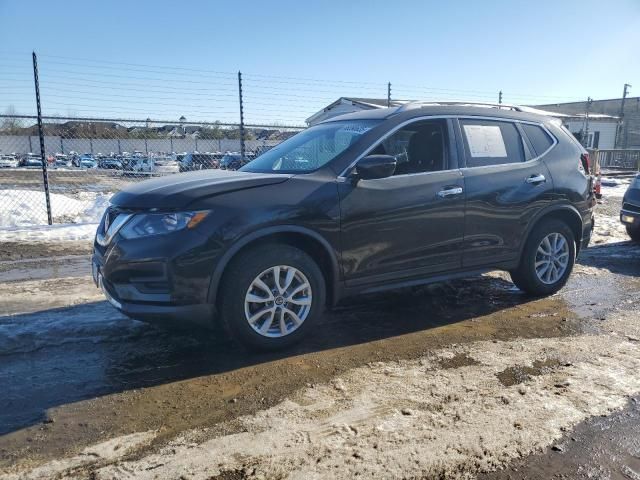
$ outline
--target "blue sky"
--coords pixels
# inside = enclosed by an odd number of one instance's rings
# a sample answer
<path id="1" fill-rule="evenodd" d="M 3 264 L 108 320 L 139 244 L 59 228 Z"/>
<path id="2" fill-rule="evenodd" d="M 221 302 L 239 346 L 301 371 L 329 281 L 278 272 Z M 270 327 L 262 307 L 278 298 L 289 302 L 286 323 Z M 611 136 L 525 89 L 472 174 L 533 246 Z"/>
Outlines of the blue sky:
<path id="1" fill-rule="evenodd" d="M 640 95 L 640 0 L 434 1 L 330 1 L 316 2 L 284 1 L 111 1 L 107 2 L 34 0 L 26 1 L 0 0 L 0 112 L 12 105 L 21 113 L 32 113 L 34 106 L 30 59 L 31 50 L 38 52 L 41 69 L 43 110 L 45 114 L 172 119 L 184 114 L 189 120 L 237 120 L 236 72 L 241 69 L 245 78 L 247 121 L 256 123 L 275 122 L 296 124 L 339 96 L 386 97 L 386 82 L 391 81 L 393 98 L 452 99 L 495 101 L 501 89 L 506 103 L 546 103 L 593 98 L 620 97 L 624 82 L 634 84 L 630 95 Z"/>

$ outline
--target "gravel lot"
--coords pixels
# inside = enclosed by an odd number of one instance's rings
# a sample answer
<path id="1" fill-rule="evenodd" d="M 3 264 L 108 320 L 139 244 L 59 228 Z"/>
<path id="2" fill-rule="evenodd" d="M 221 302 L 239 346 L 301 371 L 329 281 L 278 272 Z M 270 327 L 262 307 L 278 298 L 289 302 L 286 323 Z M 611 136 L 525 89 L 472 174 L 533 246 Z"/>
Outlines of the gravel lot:
<path id="1" fill-rule="evenodd" d="M 627 242 L 617 218 L 621 198 L 604 192 L 592 246 L 583 253 L 568 285 L 557 296 L 531 300 L 514 288 L 506 274 L 496 272 L 476 278 L 363 297 L 326 315 L 311 340 L 289 352 L 255 355 L 241 351 L 218 332 L 169 331 L 126 319 L 110 307 L 90 282 L 87 242 L 2 243 L 0 250 L 0 392 L 0 478 L 147 478 L 162 479 L 301 478 L 531 478 L 640 478 L 640 415 L 633 399 L 640 391 L 640 246 Z"/>

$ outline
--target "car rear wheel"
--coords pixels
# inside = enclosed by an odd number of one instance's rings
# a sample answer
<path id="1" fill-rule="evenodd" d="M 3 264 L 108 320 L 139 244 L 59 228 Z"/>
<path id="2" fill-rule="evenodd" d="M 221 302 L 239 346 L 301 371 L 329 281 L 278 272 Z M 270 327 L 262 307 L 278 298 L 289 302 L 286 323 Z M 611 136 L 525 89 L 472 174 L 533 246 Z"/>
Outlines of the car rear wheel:
<path id="1" fill-rule="evenodd" d="M 314 260 L 302 250 L 286 245 L 270 245 L 256 248 L 242 254 L 227 267 L 227 272 L 223 278 L 221 305 L 221 319 L 232 337 L 248 348 L 262 350 L 275 350 L 288 347 L 300 341 L 314 325 L 324 309 L 326 288 L 322 272 Z"/>
<path id="2" fill-rule="evenodd" d="M 639 242 L 640 244 L 640 225 L 627 225 L 626 228 L 627 232 L 630 237 L 634 242 Z"/>
<path id="3" fill-rule="evenodd" d="M 539 296 L 550 295 L 561 289 L 566 283 L 572 271 L 575 262 L 576 248 L 575 237 L 571 229 L 564 222 L 557 220 L 548 220 L 542 222 L 533 229 L 527 240 L 518 268 L 510 272 L 513 281 L 517 287 L 529 294 Z"/>

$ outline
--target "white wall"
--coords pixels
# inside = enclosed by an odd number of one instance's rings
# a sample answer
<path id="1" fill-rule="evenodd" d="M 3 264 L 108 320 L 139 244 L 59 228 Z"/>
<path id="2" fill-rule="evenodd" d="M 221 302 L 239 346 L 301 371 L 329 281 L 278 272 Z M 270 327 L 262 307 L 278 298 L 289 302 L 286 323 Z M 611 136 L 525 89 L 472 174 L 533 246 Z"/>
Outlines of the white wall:
<path id="1" fill-rule="evenodd" d="M 84 138 L 62 139 L 58 136 L 45 136 L 45 152 L 49 154 L 58 153 L 68 153 L 72 151 L 79 153 L 99 153 L 108 154 L 112 152 L 116 153 L 137 151 L 162 152 L 174 152 L 178 153 L 192 151 L 211 152 L 240 151 L 240 140 L 223 139 L 219 140 L 196 140 L 191 138 L 163 139 L 149 139 L 145 145 L 145 139 L 90 139 Z M 0 153 L 25 153 L 32 152 L 36 154 L 40 154 L 39 136 L 0 136 Z M 270 146 L 277 145 L 280 141 L 266 140 L 245 140 L 246 150 L 253 150 L 259 146 Z"/>
<path id="2" fill-rule="evenodd" d="M 598 148 L 601 149 L 613 149 L 615 145 L 616 129 L 617 123 L 614 121 L 605 121 L 589 120 L 589 132 L 600 132 Z M 570 120 L 563 122 L 572 133 L 577 133 L 584 129 L 584 120 Z"/>

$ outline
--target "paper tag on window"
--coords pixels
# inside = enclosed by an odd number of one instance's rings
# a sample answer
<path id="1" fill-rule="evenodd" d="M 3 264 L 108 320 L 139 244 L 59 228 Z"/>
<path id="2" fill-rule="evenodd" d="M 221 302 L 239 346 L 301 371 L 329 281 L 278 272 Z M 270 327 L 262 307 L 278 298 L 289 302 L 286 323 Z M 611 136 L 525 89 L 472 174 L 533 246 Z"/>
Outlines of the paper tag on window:
<path id="1" fill-rule="evenodd" d="M 365 124 L 350 123 L 343 126 L 341 130 L 348 133 L 360 134 L 361 135 L 365 133 L 372 128 L 372 126 Z"/>
<path id="2" fill-rule="evenodd" d="M 469 125 L 463 125 L 469 146 L 471 157 L 507 157 L 507 154 L 502 134 L 499 126 Z"/>

